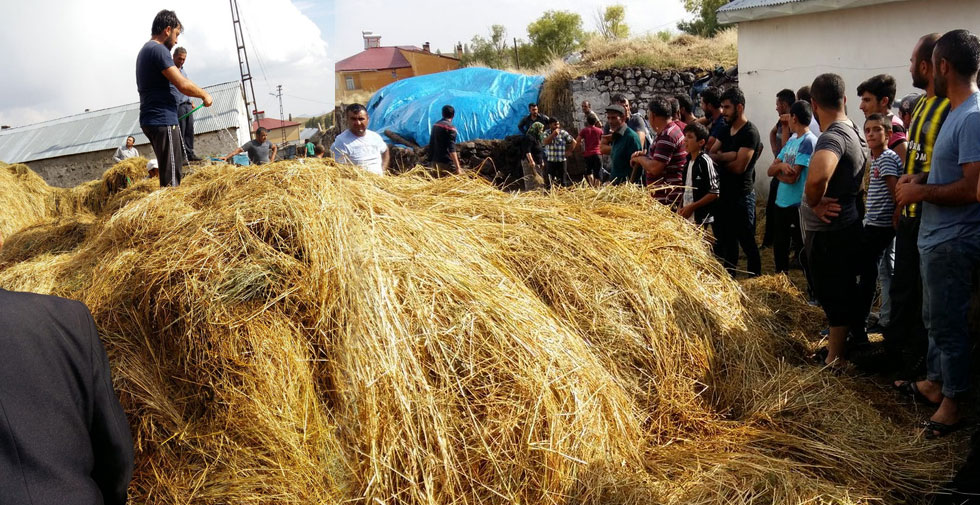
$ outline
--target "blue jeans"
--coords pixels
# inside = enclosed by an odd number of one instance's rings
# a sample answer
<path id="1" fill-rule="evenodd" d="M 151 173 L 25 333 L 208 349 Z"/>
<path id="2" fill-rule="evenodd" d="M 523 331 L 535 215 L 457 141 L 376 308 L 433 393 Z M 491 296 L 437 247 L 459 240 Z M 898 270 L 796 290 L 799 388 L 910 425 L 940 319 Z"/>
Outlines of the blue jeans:
<path id="1" fill-rule="evenodd" d="M 881 287 L 880 292 L 880 307 L 878 324 L 883 327 L 887 327 L 890 321 L 891 303 L 890 292 L 895 253 L 894 245 L 895 241 L 893 239 L 889 244 L 884 253 L 879 264 L 878 275 L 878 279 Z"/>
<path id="2" fill-rule="evenodd" d="M 927 376 L 928 381 L 942 382 L 942 393 L 945 397 L 954 399 L 968 391 L 970 386 L 971 341 L 968 325 L 968 318 L 973 274 L 980 265 L 980 232 L 969 236 L 961 236 L 929 249 L 920 249 L 920 262 L 923 287 L 923 320 L 928 333 Z"/>

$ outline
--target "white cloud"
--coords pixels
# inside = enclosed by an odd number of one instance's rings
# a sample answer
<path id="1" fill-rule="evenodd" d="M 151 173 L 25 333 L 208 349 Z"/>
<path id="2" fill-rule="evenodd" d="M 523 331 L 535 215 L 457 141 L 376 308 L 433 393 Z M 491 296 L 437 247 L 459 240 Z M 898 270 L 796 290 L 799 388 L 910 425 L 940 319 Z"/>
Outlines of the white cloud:
<path id="1" fill-rule="evenodd" d="M 135 80 L 135 57 L 143 43 L 149 39 L 151 22 L 158 9 L 166 7 L 175 11 L 186 28 L 178 43 L 189 51 L 185 69 L 192 80 L 201 86 L 240 79 L 229 4 L 223 1 L 171 0 L 165 5 L 119 0 L 93 0 L 82 2 L 67 0 L 30 0 L 22 2 L 6 2 L 0 38 L 0 66 L 3 70 L 4 91 L 0 96 L 0 123 L 16 126 L 82 112 L 86 108 L 97 109 L 138 101 Z M 332 108 L 334 88 L 332 63 L 328 57 L 329 46 L 319 28 L 301 9 L 332 8 L 332 0 L 305 0 L 298 6 L 287 0 L 239 0 L 240 12 L 246 32 L 246 43 L 258 105 L 272 117 L 278 116 L 278 100 L 270 95 L 278 83 L 283 85 L 285 114 L 297 115 L 321 113 Z"/>

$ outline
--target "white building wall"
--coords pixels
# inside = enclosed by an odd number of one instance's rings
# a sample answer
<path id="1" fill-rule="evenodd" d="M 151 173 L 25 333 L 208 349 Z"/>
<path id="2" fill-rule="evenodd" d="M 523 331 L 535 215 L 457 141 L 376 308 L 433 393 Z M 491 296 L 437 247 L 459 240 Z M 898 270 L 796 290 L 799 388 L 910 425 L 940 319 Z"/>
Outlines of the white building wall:
<path id="1" fill-rule="evenodd" d="M 873 75 L 884 73 L 895 76 L 898 86 L 897 99 L 913 91 L 909 70 L 910 58 L 916 42 L 924 34 L 964 28 L 980 34 L 980 0 L 912 0 L 810 14 L 806 14 L 738 23 L 739 84 L 746 95 L 746 115 L 759 129 L 766 147 L 756 166 L 756 187 L 761 196 L 767 194 L 769 181 L 765 173 L 773 158 L 767 135 L 776 121 L 775 94 L 784 87 L 795 90 L 810 83 L 817 75 L 827 72 L 837 73 L 845 79 L 849 116 L 856 122 L 864 122 L 855 88 L 862 82 Z"/>

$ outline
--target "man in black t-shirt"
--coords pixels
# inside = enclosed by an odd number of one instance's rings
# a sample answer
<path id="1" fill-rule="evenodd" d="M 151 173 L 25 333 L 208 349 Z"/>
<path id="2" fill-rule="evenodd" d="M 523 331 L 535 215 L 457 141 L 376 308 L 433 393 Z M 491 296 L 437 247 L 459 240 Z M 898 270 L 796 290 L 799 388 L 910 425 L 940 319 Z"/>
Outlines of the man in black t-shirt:
<path id="1" fill-rule="evenodd" d="M 462 173 L 458 155 L 456 149 L 457 131 L 452 122 L 455 112 L 454 108 L 450 105 L 444 105 L 442 109 L 442 119 L 434 124 L 430 132 L 429 157 L 439 177 L 453 173 L 458 175 Z"/>
<path id="2" fill-rule="evenodd" d="M 150 142 L 159 164 L 160 186 L 179 186 L 182 177 L 181 168 L 183 160 L 180 135 L 178 129 L 177 102 L 171 91 L 171 83 L 183 95 L 201 98 L 205 106 L 211 107 L 212 99 L 209 94 L 181 74 L 170 53 L 183 27 L 173 11 L 163 10 L 156 15 L 151 28 L 151 38 L 139 51 L 136 61 L 136 78 L 140 102 L 140 127 Z"/>
<path id="3" fill-rule="evenodd" d="M 755 164 L 763 150 L 758 129 L 744 117 L 745 95 L 739 88 L 730 88 L 724 92 L 721 98 L 721 112 L 730 126 L 721 130 L 717 139 L 710 151 L 710 156 L 718 169 L 720 181 L 720 195 L 717 206 L 715 254 L 723 260 L 728 271 L 734 276 L 738 262 L 740 245 L 746 255 L 748 271 L 754 275 L 761 275 L 761 258 L 755 239 L 756 222 L 755 217 L 755 196 L 754 188 Z"/>
<path id="4" fill-rule="evenodd" d="M 816 77 L 811 86 L 811 102 L 822 132 L 818 140 L 809 166 L 801 215 L 805 233 L 806 255 L 810 264 L 814 293 L 821 305 L 830 325 L 827 352 L 824 362 L 828 364 L 841 364 L 845 358 L 845 344 L 849 329 L 860 340 L 866 340 L 864 325 L 866 312 L 861 309 L 858 285 L 860 271 L 862 224 L 858 208 L 864 168 L 869 156 L 868 146 L 855 124 L 849 120 L 844 110 L 845 100 L 844 80 L 838 75 L 827 73 Z"/>
<path id="5" fill-rule="evenodd" d="M 545 114 L 539 113 L 539 109 L 537 103 L 531 103 L 528 107 L 529 114 L 520 121 L 518 125 L 518 129 L 522 134 L 526 134 L 531 125 L 536 122 L 540 122 L 544 125 L 548 125 L 551 118 Z"/>

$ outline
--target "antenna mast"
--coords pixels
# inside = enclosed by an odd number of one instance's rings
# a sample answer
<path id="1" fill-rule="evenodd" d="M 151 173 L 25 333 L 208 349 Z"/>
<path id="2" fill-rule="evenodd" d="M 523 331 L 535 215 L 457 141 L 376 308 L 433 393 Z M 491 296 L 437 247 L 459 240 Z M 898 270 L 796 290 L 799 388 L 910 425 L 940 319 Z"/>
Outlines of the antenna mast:
<path id="1" fill-rule="evenodd" d="M 246 104 L 246 113 L 250 126 L 253 120 L 253 113 L 258 111 L 248 60 L 239 12 L 237 0 L 229 0 L 232 13 L 233 26 L 235 34 L 240 70 L 243 98 Z"/>

